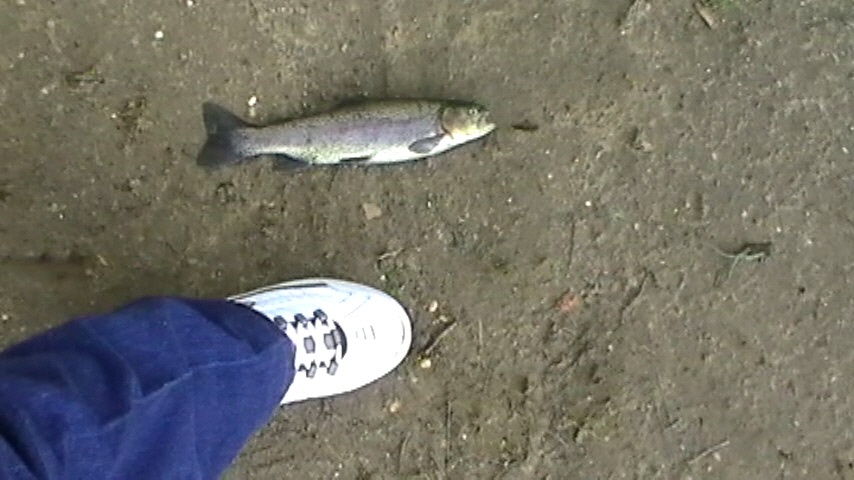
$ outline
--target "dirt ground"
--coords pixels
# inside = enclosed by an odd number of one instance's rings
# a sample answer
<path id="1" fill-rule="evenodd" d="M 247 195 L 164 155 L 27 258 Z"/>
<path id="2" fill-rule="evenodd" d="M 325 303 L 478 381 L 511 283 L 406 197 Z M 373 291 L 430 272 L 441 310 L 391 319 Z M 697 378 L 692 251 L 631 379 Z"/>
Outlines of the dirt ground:
<path id="1" fill-rule="evenodd" d="M 449 1 L 1 0 L 0 5 L 0 343 L 6 345 L 78 314 L 107 310 L 134 297 L 150 294 L 221 296 L 285 279 L 318 275 L 346 278 L 388 290 L 410 309 L 416 330 L 412 356 L 391 375 L 356 394 L 282 409 L 238 457 L 227 478 L 461 479 L 466 478 L 733 478 L 854 478 L 854 303 L 851 296 L 854 255 L 852 87 L 854 83 L 854 3 L 838 1 L 715 0 L 700 9 L 687 0 Z M 486 139 L 430 160 L 392 168 L 273 171 L 269 160 L 208 174 L 193 159 L 204 138 L 200 104 L 211 99 L 257 121 L 321 111 L 348 97 L 360 96 L 446 97 L 475 100 L 489 107 L 500 128 Z M 747 242 L 771 242 L 771 256 L 726 258 Z M 454 323 L 429 353 L 428 369 L 420 353 L 436 334 Z"/>

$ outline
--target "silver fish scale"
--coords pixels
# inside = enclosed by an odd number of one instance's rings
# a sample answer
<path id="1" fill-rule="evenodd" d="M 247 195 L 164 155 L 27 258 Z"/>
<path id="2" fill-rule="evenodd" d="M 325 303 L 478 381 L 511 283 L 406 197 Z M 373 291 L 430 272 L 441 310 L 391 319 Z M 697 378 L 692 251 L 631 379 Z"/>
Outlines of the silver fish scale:
<path id="1" fill-rule="evenodd" d="M 407 114 L 403 109 L 391 108 L 386 111 L 380 109 L 364 111 L 341 112 L 291 121 L 284 124 L 244 131 L 248 149 L 256 154 L 282 154 L 293 158 L 315 163 L 334 163 L 343 158 L 369 157 L 378 151 L 396 147 L 407 146 L 418 140 L 442 134 L 438 106 L 428 109 L 421 108 Z"/>

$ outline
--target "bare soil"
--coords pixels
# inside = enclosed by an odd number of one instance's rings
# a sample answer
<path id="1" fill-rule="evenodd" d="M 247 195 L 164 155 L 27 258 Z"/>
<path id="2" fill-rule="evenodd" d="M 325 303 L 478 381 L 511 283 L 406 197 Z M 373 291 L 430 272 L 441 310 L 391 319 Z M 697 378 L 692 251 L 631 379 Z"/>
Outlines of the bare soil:
<path id="1" fill-rule="evenodd" d="M 735 479 L 854 478 L 854 303 L 852 299 L 854 150 L 854 3 L 826 1 L 716 0 L 699 9 L 687 0 L 437 1 L 1 0 L 0 10 L 0 341 L 4 346 L 78 314 L 108 310 L 134 297 L 151 294 L 222 296 L 284 279 L 321 275 L 356 280 L 391 292 L 411 310 L 416 331 L 413 353 L 395 373 L 352 395 L 285 408 L 245 447 L 228 478 L 513 478 L 730 478 Z M 446 97 L 478 101 L 490 107 L 500 128 L 489 138 L 436 158 L 392 168 L 274 171 L 269 160 L 208 174 L 193 159 L 204 138 L 200 104 L 211 99 L 259 121 L 325 110 L 344 98 L 359 97 Z M 718 251 L 735 252 L 746 242 L 772 242 L 771 256 L 735 262 Z M 455 324 L 431 351 L 428 369 L 419 353 L 450 321 Z"/>

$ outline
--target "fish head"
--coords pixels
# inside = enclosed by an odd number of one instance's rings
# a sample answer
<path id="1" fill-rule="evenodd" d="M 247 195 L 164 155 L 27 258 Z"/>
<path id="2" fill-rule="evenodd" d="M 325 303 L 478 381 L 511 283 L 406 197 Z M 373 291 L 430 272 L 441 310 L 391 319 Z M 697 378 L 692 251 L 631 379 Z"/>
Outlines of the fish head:
<path id="1" fill-rule="evenodd" d="M 480 105 L 471 103 L 456 103 L 447 105 L 441 110 L 440 119 L 443 130 L 452 138 L 460 143 L 472 140 L 488 134 L 497 126 L 489 120 L 489 111 L 484 107 Z"/>

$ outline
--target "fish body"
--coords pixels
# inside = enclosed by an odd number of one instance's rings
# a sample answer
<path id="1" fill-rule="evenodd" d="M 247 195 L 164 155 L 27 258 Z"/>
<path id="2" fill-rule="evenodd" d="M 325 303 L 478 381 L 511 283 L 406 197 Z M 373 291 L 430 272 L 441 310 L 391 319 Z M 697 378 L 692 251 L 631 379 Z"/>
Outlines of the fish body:
<path id="1" fill-rule="evenodd" d="M 489 134 L 496 126 L 488 120 L 488 112 L 483 106 L 466 102 L 417 100 L 376 100 L 353 104 L 325 113 L 267 126 L 255 126 L 248 124 L 221 107 L 210 103 L 204 105 L 203 112 L 208 138 L 198 157 L 198 164 L 207 167 L 220 167 L 264 155 L 283 156 L 306 165 L 362 164 L 366 165 L 403 162 L 435 155 Z"/>

